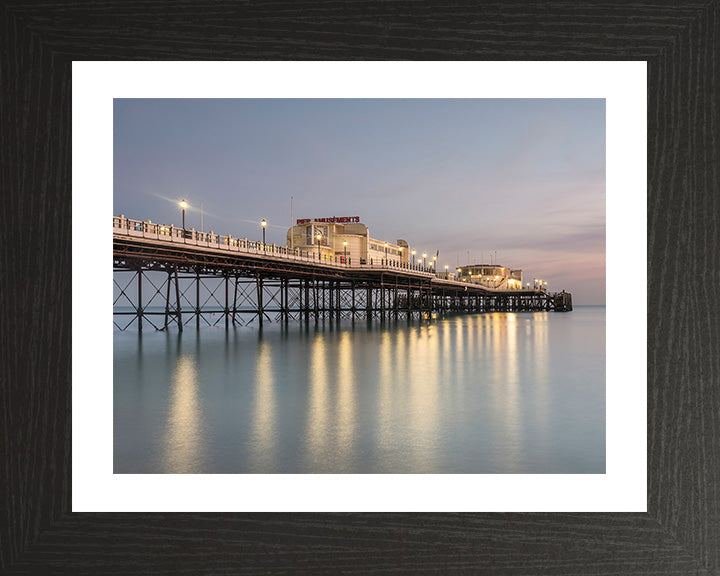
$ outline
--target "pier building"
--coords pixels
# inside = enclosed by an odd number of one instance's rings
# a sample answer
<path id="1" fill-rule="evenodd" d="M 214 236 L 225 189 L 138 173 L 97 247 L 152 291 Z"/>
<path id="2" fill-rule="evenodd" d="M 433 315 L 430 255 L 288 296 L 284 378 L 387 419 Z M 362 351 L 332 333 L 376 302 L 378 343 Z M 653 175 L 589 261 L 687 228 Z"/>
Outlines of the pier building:
<path id="1" fill-rule="evenodd" d="M 366 225 L 360 222 L 360 218 L 356 216 L 349 217 L 335 217 L 311 219 L 298 219 L 295 225 L 287 231 L 287 248 L 298 249 L 306 252 L 317 251 L 322 260 L 344 262 L 346 258 L 351 262 L 362 264 L 377 262 L 386 262 L 396 265 L 408 264 L 409 246 L 405 240 L 400 239 L 393 242 L 372 238 Z"/>
<path id="2" fill-rule="evenodd" d="M 478 284 L 487 287 L 497 289 L 518 290 L 522 290 L 522 270 L 518 269 L 511 269 L 506 267 L 488 264 L 476 264 L 457 268 L 457 277 L 459 281 L 474 284 Z"/>

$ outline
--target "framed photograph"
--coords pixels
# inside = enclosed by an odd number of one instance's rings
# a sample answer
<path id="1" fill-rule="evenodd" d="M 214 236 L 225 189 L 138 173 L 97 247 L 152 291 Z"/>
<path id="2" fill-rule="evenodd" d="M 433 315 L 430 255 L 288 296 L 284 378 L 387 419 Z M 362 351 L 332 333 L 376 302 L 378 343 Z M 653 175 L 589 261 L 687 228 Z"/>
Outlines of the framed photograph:
<path id="1" fill-rule="evenodd" d="M 60 4 L 47 8 L 12 5 L 2 10 L 3 77 L 13 79 L 2 92 L 3 187 L 10 190 L 4 238 L 3 281 L 3 383 L 5 520 L 0 529 L 0 568 L 9 573 L 294 572 L 484 572 L 519 574 L 715 573 L 720 562 L 715 545 L 718 504 L 712 493 L 719 469 L 712 456 L 717 442 L 713 308 L 713 199 L 719 176 L 709 159 L 716 156 L 717 106 L 711 39 L 718 31 L 717 3 L 666 7 L 643 5 L 573 9 L 557 6 L 515 22 L 511 36 L 476 33 L 502 29 L 509 16 L 522 19 L 523 12 L 498 5 L 469 16 L 449 7 L 435 13 L 454 34 L 439 33 L 416 14 L 366 13 L 367 30 L 348 24 L 361 16 L 320 8 L 323 23 L 280 34 L 295 17 L 258 7 L 180 7 L 186 33 L 179 44 L 165 12 L 154 6 L 121 13 L 110 7 L 89 10 Z M 301 87 L 318 84 L 319 75 L 334 81 L 323 85 L 323 98 L 376 98 L 481 99 L 477 85 L 523 85 L 527 98 L 603 99 L 607 121 L 608 354 L 628 361 L 607 365 L 607 452 L 587 468 L 468 470 L 460 468 L 350 469 L 340 460 L 335 468 L 273 470 L 272 450 L 264 452 L 259 470 L 192 469 L 192 450 L 168 449 L 165 470 L 133 468 L 140 460 L 117 460 L 112 435 L 132 435 L 132 427 L 114 428 L 112 374 L 97 367 L 112 365 L 112 334 L 96 320 L 110 317 L 109 221 L 113 189 L 112 121 L 132 99 L 228 97 L 221 90 L 242 86 L 240 98 L 277 99 L 284 86 L 293 98 L 319 98 Z M 307 244 L 305 258 L 331 258 L 333 265 L 350 265 L 336 238 L 351 238 L 354 214 L 295 214 L 281 234 Z M 518 281 L 521 294 L 544 291 L 538 280 L 486 272 L 499 263 L 489 254 L 462 263 L 456 253 L 456 277 L 438 278 L 452 287 L 469 267 L 467 284 Z M 365 266 L 415 266 L 398 238 L 366 243 Z M 280 229 L 261 227 L 255 240 L 217 231 L 219 240 L 245 240 L 244 250 L 264 250 Z M 380 23 L 398 31 L 411 27 L 426 34 L 423 42 L 393 37 L 377 44 Z M 174 429 L 187 432 L 193 421 L 178 402 Z M 646 94 L 630 96 L 621 112 L 619 93 L 646 84 Z M 621 157 L 638 159 L 625 174 L 609 170 Z M 372 93 L 370 78 L 381 78 L 386 93 Z M 177 310 L 157 317 L 182 326 Z M 150 227 L 170 224 L 122 214 Z M 182 197 L 178 217 L 197 207 Z M 494 97 L 517 99 L 520 93 L 511 91 Z M 169 273 L 160 293 L 173 287 Z M 131 62 L 138 58 L 179 62 Z M 370 62 L 318 62 L 350 59 Z M 95 329 L 82 319 L 95 317 Z"/>

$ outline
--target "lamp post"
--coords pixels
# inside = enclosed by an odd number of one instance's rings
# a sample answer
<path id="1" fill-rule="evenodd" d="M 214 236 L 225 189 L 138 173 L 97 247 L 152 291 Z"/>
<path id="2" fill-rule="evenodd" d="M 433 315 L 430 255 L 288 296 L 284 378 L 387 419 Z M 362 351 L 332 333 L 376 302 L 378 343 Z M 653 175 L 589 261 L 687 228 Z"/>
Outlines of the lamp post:
<path id="1" fill-rule="evenodd" d="M 344 261 L 346 265 L 347 263 L 347 241 L 345 241 L 343 242 L 344 248 Z"/>
<path id="2" fill-rule="evenodd" d="M 185 209 L 187 208 L 188 204 L 184 199 L 179 204 L 182 209 L 182 219 L 183 225 L 182 223 L 183 233 L 183 239 L 185 236 Z"/>
<path id="3" fill-rule="evenodd" d="M 433 256 L 433 264 L 432 262 L 433 268 L 433 270 L 436 274 L 437 270 L 437 264 L 436 259 L 437 261 L 437 255 L 435 256 Z"/>
<path id="4" fill-rule="evenodd" d="M 427 254 L 425 253 L 423 253 L 423 268 L 427 267 L 426 266 L 426 260 Z"/>
<path id="5" fill-rule="evenodd" d="M 385 249 L 385 264 L 387 265 L 388 248 L 388 244 L 386 241 L 384 245 Z"/>
<path id="6" fill-rule="evenodd" d="M 446 279 L 450 278 L 449 277 L 448 268 L 450 267 L 447 265 L 445 265 L 445 271 Z"/>
<path id="7" fill-rule="evenodd" d="M 316 236 L 318 243 L 318 259 L 319 261 L 321 256 L 320 251 L 320 242 L 322 238 L 322 234 L 318 232 Z"/>
<path id="8" fill-rule="evenodd" d="M 415 258 L 416 250 L 412 250 L 412 260 L 413 268 L 415 265 Z"/>
<path id="9" fill-rule="evenodd" d="M 267 223 L 265 219 L 264 218 L 261 222 L 261 223 L 263 238 L 262 242 L 264 248 L 265 242 L 265 232 Z"/>

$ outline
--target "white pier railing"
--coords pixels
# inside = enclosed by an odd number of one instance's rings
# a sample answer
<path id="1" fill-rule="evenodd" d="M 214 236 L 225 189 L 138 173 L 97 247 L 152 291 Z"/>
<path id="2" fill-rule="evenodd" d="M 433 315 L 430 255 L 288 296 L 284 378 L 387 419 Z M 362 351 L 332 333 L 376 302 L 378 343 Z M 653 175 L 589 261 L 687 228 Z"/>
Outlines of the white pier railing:
<path id="1" fill-rule="evenodd" d="M 187 229 L 127 218 L 121 215 L 113 218 L 113 234 L 142 238 L 154 241 L 190 245 L 214 250 L 244 253 L 258 256 L 311 263 L 318 265 L 357 269 L 366 269 L 398 271 L 403 270 L 410 274 L 432 278 L 434 282 L 450 286 L 468 286 L 468 283 L 446 277 L 446 273 L 436 273 L 432 267 L 426 267 L 421 264 L 411 264 L 391 259 L 374 259 L 355 261 L 343 255 L 328 256 L 319 253 L 315 250 L 304 250 L 249 240 L 245 238 L 237 238 L 230 235 L 220 235 L 213 232 L 200 232 L 193 228 Z M 521 292 L 546 293 L 545 289 L 522 290 L 482 285 L 473 285 L 489 292 L 505 293 L 510 292 Z"/>

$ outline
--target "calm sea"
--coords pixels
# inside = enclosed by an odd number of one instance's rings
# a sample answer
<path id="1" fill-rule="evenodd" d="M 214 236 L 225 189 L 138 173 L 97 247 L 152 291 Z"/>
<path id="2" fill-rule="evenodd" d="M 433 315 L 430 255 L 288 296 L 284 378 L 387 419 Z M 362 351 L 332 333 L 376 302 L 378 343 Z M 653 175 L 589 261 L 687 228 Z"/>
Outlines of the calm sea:
<path id="1" fill-rule="evenodd" d="M 605 307 L 577 307 L 571 313 L 493 313 L 455 316 L 428 321 L 318 323 L 230 328 L 186 328 L 184 332 L 114 332 L 114 473 L 605 473 Z"/>

